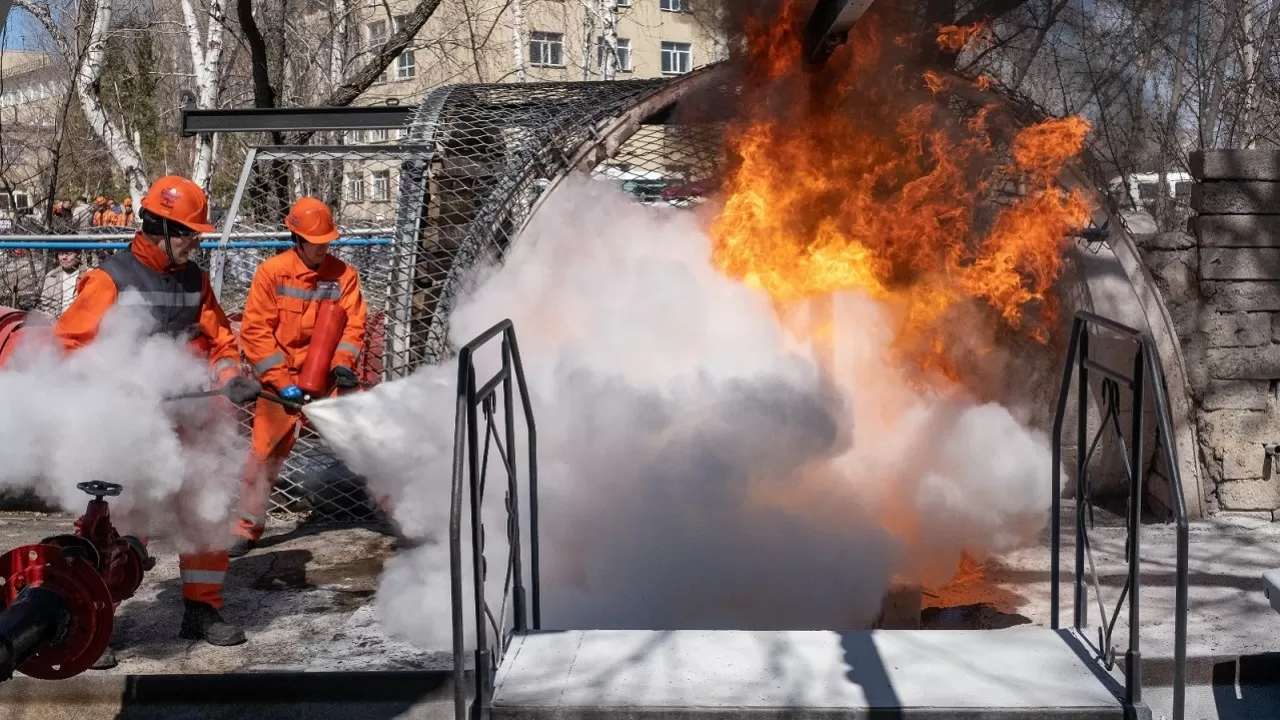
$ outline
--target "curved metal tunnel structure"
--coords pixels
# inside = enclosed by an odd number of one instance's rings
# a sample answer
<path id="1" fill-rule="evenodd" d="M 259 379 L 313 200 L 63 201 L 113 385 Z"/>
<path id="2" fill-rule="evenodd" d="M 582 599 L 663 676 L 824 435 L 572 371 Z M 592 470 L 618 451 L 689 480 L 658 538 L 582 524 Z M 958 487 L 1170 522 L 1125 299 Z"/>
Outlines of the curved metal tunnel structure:
<path id="1" fill-rule="evenodd" d="M 688 122 L 686 109 L 735 92 L 728 66 L 720 63 L 672 80 L 447 87 L 432 92 L 415 113 L 409 129 L 411 142 L 422 149 L 406 156 L 400 176 L 395 243 L 414 252 L 401 252 L 392 272 L 388 302 L 387 370 L 391 377 L 402 376 L 421 364 L 444 361 L 451 355 L 447 319 L 454 297 L 477 264 L 497 262 L 564 179 L 575 172 L 617 180 L 644 200 L 646 177 L 674 177 L 686 185 L 713 182 L 720 169 L 722 122 Z M 1077 243 L 1070 251 L 1072 271 L 1058 285 L 1067 313 L 1087 309 L 1152 334 L 1164 374 L 1187 509 L 1192 520 L 1204 516 L 1206 504 L 1187 373 L 1170 314 L 1122 221 L 1096 209 L 1094 224 L 1110 228 L 1108 242 Z M 998 133 L 1009 137 L 1020 128 L 1045 118 L 1036 109 L 991 89 L 979 89 L 966 79 L 955 76 L 949 84 L 949 105 L 959 113 L 994 107 L 988 117 Z M 1148 486 L 1156 500 L 1170 509 L 1169 486 L 1157 467 Z M 1047 430 L 1053 403 L 1048 395 L 1028 399 L 1040 405 L 1031 416 Z M 1079 167 L 1065 173 L 1063 184 L 1097 193 Z M 1041 361 L 1056 372 L 1060 365 L 1059 350 L 1050 346 Z M 1118 485 L 1118 466 L 1103 466 L 1102 485 Z M 1093 425 L 1101 416 L 1101 399 L 1091 399 Z"/>

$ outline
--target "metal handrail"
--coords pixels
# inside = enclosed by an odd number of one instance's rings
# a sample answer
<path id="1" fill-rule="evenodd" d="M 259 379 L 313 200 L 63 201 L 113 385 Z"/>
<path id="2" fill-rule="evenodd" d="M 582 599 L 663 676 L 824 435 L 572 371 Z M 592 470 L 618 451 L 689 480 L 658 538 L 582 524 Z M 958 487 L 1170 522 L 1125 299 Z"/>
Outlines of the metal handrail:
<path id="1" fill-rule="evenodd" d="M 1150 385 L 1157 424 L 1157 442 L 1163 453 L 1170 481 L 1177 540 L 1175 612 L 1175 644 L 1173 720 L 1183 720 L 1185 704 L 1185 679 L 1189 561 L 1187 513 L 1162 372 L 1151 335 L 1090 312 L 1077 312 L 1073 321 L 1054 423 L 1052 453 L 1053 470 L 1052 509 L 1051 627 L 1060 628 L 1061 484 L 1062 434 L 1074 366 L 1078 371 L 1078 388 L 1075 563 L 1073 582 L 1074 629 L 1081 631 L 1086 608 L 1084 566 L 1088 540 L 1084 517 L 1089 505 L 1087 463 L 1105 427 L 1101 428 L 1087 454 L 1089 371 L 1100 373 L 1109 393 L 1118 395 L 1118 386 L 1126 386 L 1133 394 L 1133 424 L 1127 466 L 1129 509 L 1127 520 L 1128 577 L 1116 609 L 1117 614 L 1127 595 L 1129 603 L 1129 646 L 1125 656 L 1125 703 L 1130 709 L 1142 701 L 1140 634 L 1140 546 L 1143 479 L 1142 475 L 1144 392 Z M 1108 367 L 1089 356 L 1089 331 L 1092 326 L 1105 329 L 1136 343 L 1132 376 Z M 1115 616 L 1105 634 L 1101 631 L 1101 659 L 1111 664 L 1110 630 L 1114 628 Z M 1113 424 L 1123 451 L 1125 442 L 1116 417 L 1110 415 Z"/>
<path id="2" fill-rule="evenodd" d="M 468 717 L 464 670 L 465 644 L 462 551 L 463 491 L 469 488 L 476 643 L 474 708 L 483 716 L 491 703 L 496 659 L 490 657 L 485 622 L 490 615 L 485 596 L 484 538 L 481 515 L 496 392 L 502 392 L 506 452 L 498 442 L 498 451 L 507 475 L 507 529 L 510 546 L 509 565 L 504 574 L 504 594 L 508 582 L 512 583 L 514 630 L 518 632 L 541 628 L 541 619 L 536 426 L 513 324 L 509 319 L 496 324 L 458 351 L 458 376 L 449 533 L 453 644 L 455 717 L 462 720 Z M 514 391 L 518 389 L 527 432 L 530 543 L 529 547 L 531 610 L 526 600 L 522 545 L 519 524 L 519 496 L 514 453 L 516 440 Z M 474 352 L 501 335 L 502 368 L 485 383 L 477 383 Z M 493 621 L 499 654 L 505 650 L 510 635 L 503 635 L 505 621 Z M 486 421 L 485 450 L 481 456 L 477 408 L 482 406 Z M 464 475 L 469 485 L 464 489 Z"/>

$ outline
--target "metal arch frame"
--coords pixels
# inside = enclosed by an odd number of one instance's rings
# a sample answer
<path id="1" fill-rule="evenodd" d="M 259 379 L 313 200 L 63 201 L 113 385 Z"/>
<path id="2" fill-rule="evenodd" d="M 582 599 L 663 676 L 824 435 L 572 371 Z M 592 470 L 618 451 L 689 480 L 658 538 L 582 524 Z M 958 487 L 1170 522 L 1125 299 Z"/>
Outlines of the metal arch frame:
<path id="1" fill-rule="evenodd" d="M 395 236 L 397 243 L 403 246 L 417 241 L 417 237 L 428 200 L 428 174 L 435 154 L 436 134 L 439 128 L 441 113 L 453 94 L 455 85 L 433 89 L 419 106 L 408 123 L 409 139 L 419 150 L 409 154 L 402 159 L 399 177 L 399 192 Z M 388 377 L 405 376 L 412 371 L 410 349 L 413 319 L 412 301 L 417 274 L 416 249 L 411 253 L 395 253 L 391 274 L 388 306 L 395 309 L 388 312 L 386 358 L 384 362 L 384 375 Z M 411 204 L 405 201 L 411 193 L 415 199 Z"/>

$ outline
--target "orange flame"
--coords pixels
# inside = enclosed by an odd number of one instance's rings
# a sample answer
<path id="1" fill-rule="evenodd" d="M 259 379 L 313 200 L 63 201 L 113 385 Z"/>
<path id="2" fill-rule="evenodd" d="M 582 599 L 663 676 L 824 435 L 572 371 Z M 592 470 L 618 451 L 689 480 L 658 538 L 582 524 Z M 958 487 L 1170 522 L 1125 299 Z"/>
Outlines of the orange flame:
<path id="1" fill-rule="evenodd" d="M 1090 208 L 1082 192 L 1064 190 L 1058 183 L 1059 172 L 1081 149 L 1090 125 L 1079 117 L 1048 121 L 1015 134 L 1005 155 L 996 153 L 996 137 L 988 128 L 989 107 L 964 120 L 911 86 L 912 75 L 882 54 L 895 51 L 876 42 L 875 20 L 864 18 L 853 32 L 863 34 L 840 49 L 825 70 L 815 75 L 801 69 L 799 45 L 787 38 L 797 27 L 796 3 L 788 1 L 777 23 L 751 25 L 748 34 L 748 71 L 741 119 L 729 127 L 728 148 L 731 162 L 724 186 L 724 206 L 711 228 L 716 266 L 785 304 L 828 293 L 855 289 L 902 309 L 897 343 L 920 365 L 953 377 L 941 328 L 946 315 L 963 305 L 987 306 L 1007 326 L 1043 342 L 1054 311 L 1049 291 L 1058 277 L 1068 231 L 1085 223 Z M 928 71 L 913 80 L 933 93 L 945 93 L 948 77 Z M 944 28 L 938 42 L 969 41 L 981 28 Z M 997 207 L 989 198 L 996 190 L 1012 196 Z"/>
<path id="2" fill-rule="evenodd" d="M 939 29 L 936 42 L 939 48 L 955 53 L 959 53 L 974 38 L 983 32 L 986 28 L 986 24 L 980 22 L 969 26 L 962 27 L 953 25 L 945 26 Z"/>

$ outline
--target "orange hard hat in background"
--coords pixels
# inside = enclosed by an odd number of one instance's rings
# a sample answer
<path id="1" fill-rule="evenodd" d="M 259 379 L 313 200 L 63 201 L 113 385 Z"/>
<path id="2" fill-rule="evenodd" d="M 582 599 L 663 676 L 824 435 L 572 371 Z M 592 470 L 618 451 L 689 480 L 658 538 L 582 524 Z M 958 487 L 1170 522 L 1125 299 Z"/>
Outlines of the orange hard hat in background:
<path id="1" fill-rule="evenodd" d="M 154 182 L 141 202 L 142 209 L 198 232 L 211 232 L 215 230 L 214 226 L 208 223 L 208 204 L 206 195 L 200 187 L 190 180 L 179 176 L 170 175 L 161 178 Z"/>
<path id="2" fill-rule="evenodd" d="M 340 234 L 336 226 L 330 209 L 319 199 L 312 197 L 303 197 L 294 203 L 285 220 L 285 227 L 312 244 L 327 244 L 337 239 Z"/>

